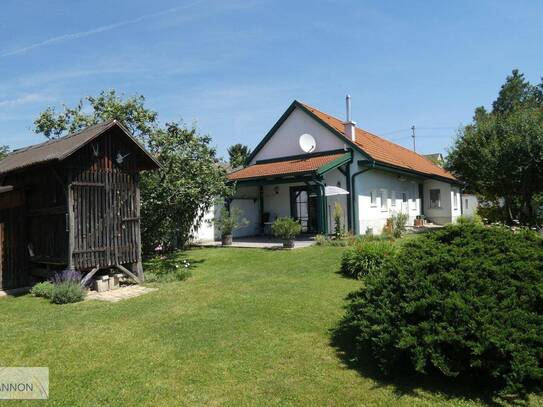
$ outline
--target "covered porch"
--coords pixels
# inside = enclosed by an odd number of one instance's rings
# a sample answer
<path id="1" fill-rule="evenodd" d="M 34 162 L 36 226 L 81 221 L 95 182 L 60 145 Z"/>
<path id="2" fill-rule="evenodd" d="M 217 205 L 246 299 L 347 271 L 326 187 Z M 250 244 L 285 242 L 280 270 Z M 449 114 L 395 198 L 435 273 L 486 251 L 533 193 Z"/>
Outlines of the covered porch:
<path id="1" fill-rule="evenodd" d="M 272 223 L 279 217 L 292 217 L 301 224 L 303 236 L 333 233 L 331 204 L 336 200 L 342 205 L 344 216 L 343 225 L 350 225 L 350 201 L 347 197 L 350 188 L 349 183 L 348 168 L 351 161 L 351 152 L 347 150 L 336 151 L 259 161 L 253 165 L 231 174 L 228 179 L 235 184 L 236 193 L 227 204 L 241 209 L 245 218 L 249 220 L 249 225 L 239 230 L 234 235 L 234 241 L 252 236 L 270 237 Z"/>

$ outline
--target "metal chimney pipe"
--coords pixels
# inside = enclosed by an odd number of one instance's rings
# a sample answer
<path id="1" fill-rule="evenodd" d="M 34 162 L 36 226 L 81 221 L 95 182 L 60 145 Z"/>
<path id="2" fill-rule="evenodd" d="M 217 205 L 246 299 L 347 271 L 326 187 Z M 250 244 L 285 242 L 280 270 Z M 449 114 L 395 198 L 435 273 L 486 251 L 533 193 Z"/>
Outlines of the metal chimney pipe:
<path id="1" fill-rule="evenodd" d="M 351 116 L 351 96 L 347 94 L 346 97 L 346 121 L 344 124 L 344 130 L 345 136 L 349 138 L 352 142 L 356 142 L 356 123 L 352 121 Z"/>

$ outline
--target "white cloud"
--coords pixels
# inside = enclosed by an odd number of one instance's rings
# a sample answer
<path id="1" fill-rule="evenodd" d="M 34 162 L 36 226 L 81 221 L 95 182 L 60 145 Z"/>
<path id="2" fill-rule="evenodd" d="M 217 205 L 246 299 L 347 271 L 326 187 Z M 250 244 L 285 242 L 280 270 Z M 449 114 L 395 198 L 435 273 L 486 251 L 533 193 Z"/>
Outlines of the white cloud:
<path id="1" fill-rule="evenodd" d="M 46 101 L 52 99 L 48 96 L 36 93 L 31 93 L 29 94 L 23 95 L 16 98 L 4 100 L 0 100 L 0 107 L 7 107 L 23 105 Z"/>
<path id="2" fill-rule="evenodd" d="M 9 51 L 0 54 L 0 58 L 26 53 L 32 50 L 57 43 L 74 40 L 113 30 L 129 25 L 136 24 L 145 20 L 158 17 L 183 10 L 197 5 L 203 2 L 203 0 L 198 0 L 185 5 L 171 8 L 157 12 L 148 14 L 132 19 L 121 21 L 114 23 L 75 33 L 66 34 L 50 38 L 24 47 Z"/>

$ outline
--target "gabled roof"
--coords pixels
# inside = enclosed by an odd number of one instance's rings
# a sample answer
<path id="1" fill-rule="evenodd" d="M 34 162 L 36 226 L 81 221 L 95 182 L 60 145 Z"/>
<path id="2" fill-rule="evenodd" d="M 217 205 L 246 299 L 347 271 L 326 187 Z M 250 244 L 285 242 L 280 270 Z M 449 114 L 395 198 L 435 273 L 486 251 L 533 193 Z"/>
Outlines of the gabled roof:
<path id="1" fill-rule="evenodd" d="M 54 161 L 61 161 L 69 157 L 85 145 L 112 128 L 117 127 L 121 129 L 126 135 L 145 155 L 153 168 L 158 168 L 160 165 L 130 133 L 120 124 L 115 120 L 109 121 L 90 126 L 78 132 L 67 135 L 67 136 L 17 150 L 7 155 L 4 159 L 0 160 L 0 174 L 2 174 L 36 165 Z"/>
<path id="2" fill-rule="evenodd" d="M 343 121 L 335 117 L 321 111 L 307 104 L 295 100 L 276 124 L 254 150 L 249 160 L 255 157 L 258 152 L 286 119 L 295 108 L 299 108 L 316 120 L 337 136 L 344 142 L 364 154 L 370 159 L 379 164 L 405 170 L 421 175 L 440 178 L 455 182 L 459 181 L 449 172 L 435 164 L 427 158 L 399 145 L 356 127 L 356 141 L 352 142 L 350 138 L 345 135 Z"/>
<path id="3" fill-rule="evenodd" d="M 321 175 L 332 169 L 336 168 L 351 160 L 351 153 L 337 150 L 326 153 L 309 154 L 258 161 L 253 165 L 234 172 L 228 175 L 229 181 L 240 181 L 291 175 L 314 174 Z"/>

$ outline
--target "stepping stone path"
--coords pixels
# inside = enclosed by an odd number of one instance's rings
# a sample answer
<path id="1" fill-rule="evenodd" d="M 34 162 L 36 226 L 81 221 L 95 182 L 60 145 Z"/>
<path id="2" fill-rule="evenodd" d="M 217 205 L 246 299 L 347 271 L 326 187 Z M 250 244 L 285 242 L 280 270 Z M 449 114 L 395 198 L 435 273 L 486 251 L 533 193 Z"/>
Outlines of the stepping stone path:
<path id="1" fill-rule="evenodd" d="M 130 285 L 113 290 L 102 292 L 91 291 L 86 296 L 85 300 L 98 300 L 110 302 L 118 302 L 122 300 L 137 297 L 153 291 L 157 291 L 157 288 L 151 288 L 138 285 Z"/>

